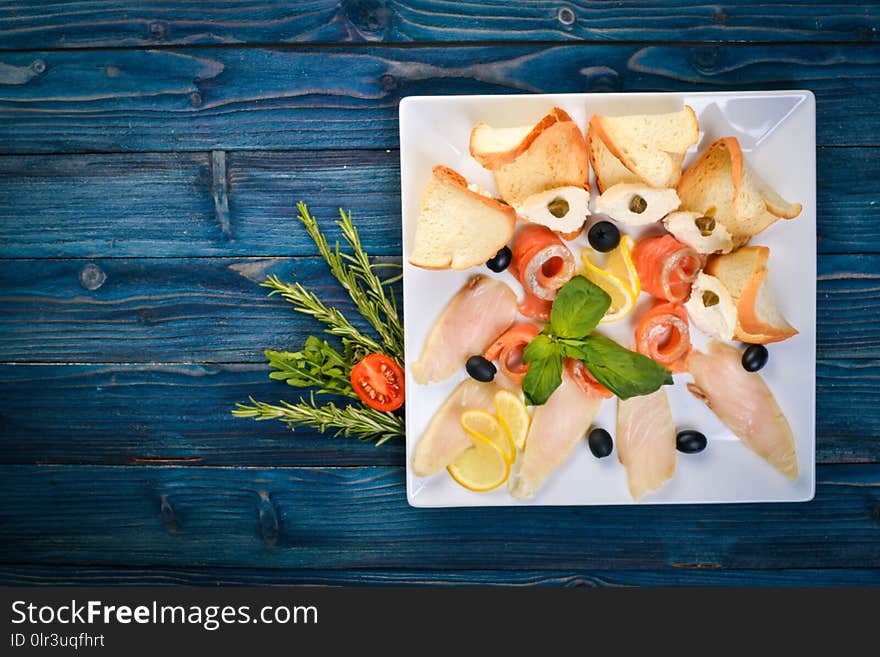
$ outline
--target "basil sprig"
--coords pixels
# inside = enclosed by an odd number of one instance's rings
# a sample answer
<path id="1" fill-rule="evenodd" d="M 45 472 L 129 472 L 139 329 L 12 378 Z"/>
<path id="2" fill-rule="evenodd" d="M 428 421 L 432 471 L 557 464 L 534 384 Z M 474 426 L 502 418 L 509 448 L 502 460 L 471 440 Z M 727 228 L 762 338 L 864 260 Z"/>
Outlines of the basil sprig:
<path id="1" fill-rule="evenodd" d="M 583 276 L 575 276 L 560 289 L 551 309 L 550 321 L 541 333 L 525 347 L 522 360 L 530 365 L 522 385 L 528 405 L 543 405 L 561 383 L 563 359 L 569 357 L 581 360 L 597 380 L 620 399 L 653 393 L 663 385 L 672 384 L 672 376 L 668 370 L 647 357 L 626 349 L 607 337 L 592 333 L 611 304 L 611 298 L 606 292 Z"/>

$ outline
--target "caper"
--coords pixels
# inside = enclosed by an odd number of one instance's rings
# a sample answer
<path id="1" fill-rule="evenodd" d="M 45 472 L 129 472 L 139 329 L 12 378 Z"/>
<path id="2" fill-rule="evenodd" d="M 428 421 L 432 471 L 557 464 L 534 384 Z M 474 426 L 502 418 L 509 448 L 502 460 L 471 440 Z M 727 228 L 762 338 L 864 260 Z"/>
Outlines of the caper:
<path id="1" fill-rule="evenodd" d="M 563 218 L 569 211 L 569 203 L 563 198 L 556 197 L 547 206 L 548 211 L 556 218 Z"/>
<path id="2" fill-rule="evenodd" d="M 630 200 L 629 205 L 629 210 L 634 213 L 639 214 L 643 213 L 647 207 L 647 201 L 642 197 L 638 195 L 634 195 Z"/>
<path id="3" fill-rule="evenodd" d="M 706 237 L 710 236 L 716 227 L 716 220 L 712 217 L 706 216 L 702 216 L 695 219 L 694 223 L 700 232 L 701 236 Z"/>
<path id="4" fill-rule="evenodd" d="M 709 290 L 703 291 L 702 297 L 703 305 L 706 307 L 710 307 L 716 305 L 720 302 L 720 297 L 714 292 Z"/>

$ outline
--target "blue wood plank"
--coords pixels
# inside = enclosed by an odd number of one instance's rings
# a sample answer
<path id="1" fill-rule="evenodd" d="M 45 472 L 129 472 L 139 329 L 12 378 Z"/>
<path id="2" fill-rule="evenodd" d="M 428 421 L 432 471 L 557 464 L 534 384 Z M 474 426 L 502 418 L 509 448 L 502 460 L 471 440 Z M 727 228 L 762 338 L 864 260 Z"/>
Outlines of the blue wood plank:
<path id="1" fill-rule="evenodd" d="M 304 427 L 293 433 L 279 422 L 260 422 L 231 418 L 230 411 L 237 402 L 246 402 L 250 395 L 267 401 L 296 400 L 299 395 L 295 389 L 268 378 L 268 368 L 263 365 L 135 365 L 52 366 L 0 365 L 0 399 L 5 400 L 0 413 L 0 463 L 64 463 L 166 465 L 170 464 L 291 466 L 296 465 L 398 465 L 403 463 L 403 440 L 390 441 L 380 448 L 354 439 L 335 438 Z"/>
<path id="2" fill-rule="evenodd" d="M 210 155 L 198 153 L 0 156 L 0 258 L 88 258 L 119 257 L 312 255 L 315 249 L 305 232 L 292 218 L 297 200 L 306 200 L 332 241 L 340 238 L 332 226 L 340 206 L 352 210 L 368 252 L 379 256 L 400 254 L 399 152 L 395 151 L 235 152 L 226 154 L 228 225 L 225 234 L 212 202 Z M 825 148 L 818 150 L 818 252 L 880 252 L 880 168 L 879 152 L 871 148 Z"/>
<path id="3" fill-rule="evenodd" d="M 395 570 L 336 570 L 314 571 L 226 568 L 133 568 L 54 565 L 0 565 L 0 586 L 286 586 L 299 585 L 322 586 L 427 586 L 582 587 L 599 588 L 629 586 L 803 586 L 841 587 L 880 585 L 880 569 L 821 569 L 739 570 L 684 568 L 654 571 L 628 570 L 593 571 L 491 570 L 446 570 L 428 571 L 417 569 Z"/>
<path id="4" fill-rule="evenodd" d="M 0 3 L 0 47 L 8 49 L 61 48 L 231 43 L 303 42 L 553 40 L 624 40 L 667 41 L 691 40 L 753 41 L 872 41 L 880 25 L 876 6 L 861 2 L 727 2 L 705 5 L 679 0 L 615 3 L 575 0 L 563 4 L 547 1 L 511 3 L 505 0 L 484 0 L 478 3 L 444 0 L 412 0 L 405 2 L 378 0 L 317 0 L 293 2 L 286 0 L 225 0 L 197 6 L 179 0 L 103 2 L 63 0 L 52 3 L 52 12 L 43 11 L 41 4 Z"/>
<path id="5" fill-rule="evenodd" d="M 334 439 L 304 427 L 291 434 L 282 423 L 231 419 L 229 412 L 236 402 L 246 401 L 249 395 L 268 401 L 297 399 L 297 390 L 269 379 L 264 365 L 0 365 L 0 398 L 5 401 L 0 413 L 0 463 L 30 464 L 223 465 L 278 467 L 305 465 L 404 465 L 403 441 L 393 441 L 377 448 L 353 439 Z M 817 369 L 817 462 L 822 463 L 880 462 L 880 362 L 874 360 L 819 362 Z"/>
<path id="6" fill-rule="evenodd" d="M 171 567 L 212 566 L 321 569 L 377 569 L 462 570 L 473 569 L 578 570 L 702 568 L 766 569 L 771 568 L 880 568 L 880 465 L 819 466 L 815 501 L 801 504 L 701 506 L 537 508 L 413 509 L 406 504 L 403 468 L 224 469 L 188 467 L 0 466 L 0 560 L 7 563 Z"/>
<path id="7" fill-rule="evenodd" d="M 258 284 L 269 273 L 305 282 L 329 304 L 337 306 L 352 319 L 357 316 L 347 296 L 334 281 L 319 258 L 157 258 L 87 260 L 0 260 L 0 362 L 58 362 L 62 363 L 149 362 L 261 362 L 263 349 L 298 344 L 319 327 L 312 319 L 294 313 L 283 301 L 268 298 Z M 818 355 L 819 359 L 880 358 L 880 328 L 875 319 L 880 309 L 880 255 L 824 255 L 819 261 L 818 300 Z"/>
<path id="8" fill-rule="evenodd" d="M 535 45 L 484 47 L 461 46 L 397 48 L 317 48 L 45 51 L 0 53 L 4 83 L 0 88 L 0 153 L 108 151 L 177 151 L 289 149 L 394 148 L 397 144 L 397 103 L 402 96 L 432 94 L 772 89 L 808 87 L 816 93 L 818 145 L 875 145 L 878 122 L 876 108 L 880 90 L 880 45 L 712 45 L 696 46 L 583 44 L 558 46 Z"/>

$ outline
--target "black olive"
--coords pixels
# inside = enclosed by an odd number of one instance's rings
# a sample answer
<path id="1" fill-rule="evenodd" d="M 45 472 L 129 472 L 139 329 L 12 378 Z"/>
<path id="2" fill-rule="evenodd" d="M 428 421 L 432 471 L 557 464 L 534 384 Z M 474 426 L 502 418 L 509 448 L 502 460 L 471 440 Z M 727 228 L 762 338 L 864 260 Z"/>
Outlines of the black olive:
<path id="1" fill-rule="evenodd" d="M 600 221 L 591 226 L 588 232 L 588 239 L 590 244 L 596 251 L 603 252 L 608 252 L 616 248 L 621 240 L 620 232 L 614 224 L 608 221 Z"/>
<path id="2" fill-rule="evenodd" d="M 466 367 L 467 373 L 473 378 L 478 381 L 485 382 L 489 382 L 493 380 L 497 370 L 493 363 L 480 355 L 474 355 L 467 360 Z"/>
<path id="3" fill-rule="evenodd" d="M 678 451 L 685 453 L 697 453 L 703 451 L 707 445 L 707 439 L 705 435 L 695 430 L 683 430 L 678 433 L 676 437 L 676 447 Z"/>
<path id="4" fill-rule="evenodd" d="M 510 264 L 512 256 L 511 249 L 507 246 L 505 246 L 497 252 L 495 256 L 486 262 L 486 266 L 493 272 L 499 273 L 507 269 Z"/>
<path id="5" fill-rule="evenodd" d="M 744 369 L 750 372 L 756 372 L 764 367 L 768 360 L 768 351 L 764 345 L 758 344 L 752 344 L 747 347 L 743 353 L 741 362 Z"/>
<path id="6" fill-rule="evenodd" d="M 607 430 L 600 428 L 595 428 L 588 434 L 588 443 L 591 453 L 598 458 L 604 458 L 611 454 L 613 447 L 613 439 Z"/>

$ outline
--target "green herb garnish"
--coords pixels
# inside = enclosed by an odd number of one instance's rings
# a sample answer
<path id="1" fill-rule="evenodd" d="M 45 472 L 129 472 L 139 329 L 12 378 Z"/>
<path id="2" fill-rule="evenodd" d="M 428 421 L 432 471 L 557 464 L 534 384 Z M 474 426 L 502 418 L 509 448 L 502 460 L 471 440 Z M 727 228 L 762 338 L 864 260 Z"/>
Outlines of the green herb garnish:
<path id="1" fill-rule="evenodd" d="M 672 384 L 672 377 L 668 370 L 645 356 L 626 349 L 607 337 L 592 333 L 611 304 L 611 298 L 606 292 L 582 276 L 576 276 L 561 288 L 552 306 L 549 325 L 524 349 L 523 360 L 530 365 L 522 385 L 527 405 L 543 405 L 560 384 L 564 356 L 581 360 L 597 380 L 621 400 L 654 392 L 662 385 Z"/>
<path id="2" fill-rule="evenodd" d="M 305 204 L 298 203 L 298 216 L 333 275 L 350 296 L 360 314 L 375 334 L 370 334 L 358 328 L 337 309 L 326 305 L 298 282 L 286 283 L 271 275 L 261 285 L 292 304 L 295 311 L 311 316 L 324 325 L 324 332 L 337 338 L 342 350 L 314 336 L 308 337 L 301 350 L 292 352 L 267 350 L 265 354 L 272 369 L 270 378 L 284 381 L 292 386 L 309 390 L 309 395 L 294 402 L 282 401 L 272 404 L 250 399 L 251 404 L 237 404 L 232 414 L 237 417 L 249 417 L 257 420 L 276 419 L 284 422 L 292 429 L 296 426 L 309 426 L 322 432 L 333 431 L 335 436 L 351 436 L 380 443 L 405 435 L 404 420 L 400 413 L 378 411 L 362 404 L 350 383 L 351 368 L 369 353 L 382 353 L 403 364 L 403 330 L 392 285 L 400 279 L 400 274 L 384 280 L 376 273 L 379 267 L 400 267 L 395 263 L 372 263 L 363 248 L 350 214 L 340 210 L 341 219 L 336 222 L 351 253 L 342 252 L 338 243 L 331 248 Z M 324 394 L 355 399 L 356 403 L 340 405 L 331 401 L 319 404 L 314 394 Z"/>

